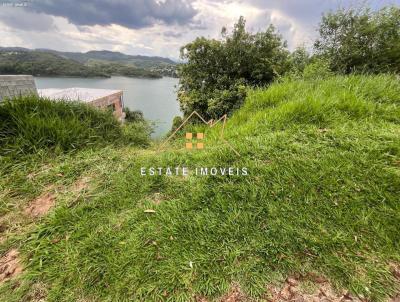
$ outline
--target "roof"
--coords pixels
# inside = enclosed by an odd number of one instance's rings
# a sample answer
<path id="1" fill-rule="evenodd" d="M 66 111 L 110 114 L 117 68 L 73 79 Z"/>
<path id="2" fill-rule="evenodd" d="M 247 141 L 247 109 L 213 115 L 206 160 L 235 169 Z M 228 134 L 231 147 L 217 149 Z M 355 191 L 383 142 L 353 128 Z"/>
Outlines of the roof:
<path id="1" fill-rule="evenodd" d="M 116 94 L 122 94 L 121 90 L 96 89 L 85 88 L 73 87 L 75 88 L 70 88 L 60 89 L 56 88 L 44 89 L 37 89 L 40 96 L 48 98 L 52 100 L 63 100 L 76 101 L 87 102 L 87 103 L 106 97 Z"/>

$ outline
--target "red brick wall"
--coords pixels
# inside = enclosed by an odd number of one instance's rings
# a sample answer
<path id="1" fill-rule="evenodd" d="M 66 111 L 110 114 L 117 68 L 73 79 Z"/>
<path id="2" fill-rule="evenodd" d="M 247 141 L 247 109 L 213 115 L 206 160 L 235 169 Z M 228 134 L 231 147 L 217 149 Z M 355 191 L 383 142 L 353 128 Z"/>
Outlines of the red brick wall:
<path id="1" fill-rule="evenodd" d="M 123 112 L 122 103 L 122 92 L 120 92 L 100 99 L 94 100 L 96 101 L 91 102 L 91 104 L 99 108 L 107 108 L 109 105 L 114 104 L 115 109 L 114 114 L 118 119 L 122 120 L 124 116 Z"/>

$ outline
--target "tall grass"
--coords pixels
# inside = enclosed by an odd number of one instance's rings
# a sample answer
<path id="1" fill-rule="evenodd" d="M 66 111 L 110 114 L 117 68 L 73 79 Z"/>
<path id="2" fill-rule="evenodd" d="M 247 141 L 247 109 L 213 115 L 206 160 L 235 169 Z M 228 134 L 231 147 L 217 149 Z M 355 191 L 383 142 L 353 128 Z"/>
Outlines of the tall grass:
<path id="1" fill-rule="evenodd" d="M 89 146 L 119 142 L 125 139 L 126 135 L 129 131 L 124 131 L 120 124 L 110 112 L 97 109 L 89 105 L 78 102 L 58 101 L 56 102 L 34 96 L 27 96 L 8 100 L 0 104 L 0 155 L 17 155 L 33 153 L 41 149 L 51 149 L 65 151 L 80 149 Z M 140 129 L 135 129 L 134 133 L 129 133 L 130 138 L 133 142 L 141 145 L 148 143 L 148 130 Z"/>

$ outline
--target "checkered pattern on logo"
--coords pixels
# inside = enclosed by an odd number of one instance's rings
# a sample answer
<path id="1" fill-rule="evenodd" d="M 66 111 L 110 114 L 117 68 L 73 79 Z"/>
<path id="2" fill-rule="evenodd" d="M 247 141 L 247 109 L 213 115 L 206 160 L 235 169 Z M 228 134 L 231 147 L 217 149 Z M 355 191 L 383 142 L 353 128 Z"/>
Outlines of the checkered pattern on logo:
<path id="1" fill-rule="evenodd" d="M 195 148 L 198 149 L 202 149 L 204 148 L 204 144 L 201 140 L 205 139 L 204 138 L 204 133 L 198 133 L 197 132 L 195 140 L 193 137 L 193 133 L 186 133 L 186 149 L 191 149 Z"/>

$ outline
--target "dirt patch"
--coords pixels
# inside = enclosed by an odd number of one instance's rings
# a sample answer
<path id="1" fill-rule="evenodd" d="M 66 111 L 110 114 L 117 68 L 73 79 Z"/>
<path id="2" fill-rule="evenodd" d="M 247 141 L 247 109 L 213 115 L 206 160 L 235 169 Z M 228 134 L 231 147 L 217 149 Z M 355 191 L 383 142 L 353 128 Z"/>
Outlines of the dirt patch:
<path id="1" fill-rule="evenodd" d="M 37 171 L 31 173 L 27 175 L 27 177 L 29 180 L 33 180 L 35 178 L 39 175 L 46 172 L 50 171 L 53 167 L 50 165 L 46 164 L 44 165 Z"/>
<path id="2" fill-rule="evenodd" d="M 15 249 L 11 249 L 4 255 L 0 258 L 0 284 L 5 281 L 19 275 L 22 271 L 23 269 L 21 263 L 20 265 L 19 256 L 19 252 Z"/>
<path id="3" fill-rule="evenodd" d="M 5 223 L 0 221 L 0 234 L 5 232 L 7 229 L 7 225 Z"/>
<path id="4" fill-rule="evenodd" d="M 26 300 L 32 302 L 45 302 L 48 292 L 48 290 L 45 284 L 41 282 L 39 282 L 32 285 L 28 293 L 25 297 Z"/>
<path id="5" fill-rule="evenodd" d="M 396 279 L 400 281 L 400 264 L 392 263 L 390 263 L 390 269 L 393 275 Z"/>
<path id="6" fill-rule="evenodd" d="M 344 301 L 362 302 L 363 300 L 351 295 L 347 292 L 339 293 L 335 292 L 329 283 L 325 278 L 314 275 L 310 275 L 305 278 L 288 278 L 285 282 L 282 288 L 272 287 L 269 288 L 267 301 L 272 302 L 284 302 L 288 301 L 299 302 L 306 302 L 310 301 L 315 302 L 326 302 L 330 301 L 335 302 L 346 302 Z M 307 281 L 312 282 L 314 286 L 312 291 L 308 290 L 306 292 L 304 284 Z"/>
<path id="7" fill-rule="evenodd" d="M 219 299 L 218 302 L 249 302 L 253 301 L 253 300 L 243 294 L 238 284 L 234 284 L 233 286 L 232 284 L 230 291 Z M 197 302 L 203 302 L 218 301 L 216 300 L 210 299 L 212 300 L 207 299 L 205 296 L 196 296 L 194 300 Z"/>
<path id="8" fill-rule="evenodd" d="M 222 302 L 245 302 L 250 301 L 249 299 L 245 297 L 245 296 L 240 289 L 241 288 L 237 285 L 233 285 L 231 289 L 228 294 L 224 295 L 219 301 Z"/>
<path id="9" fill-rule="evenodd" d="M 55 204 L 55 197 L 54 193 L 49 192 L 43 194 L 28 204 L 30 205 L 24 209 L 24 213 L 29 216 L 36 218 L 36 217 L 40 217 L 46 214 Z"/>
<path id="10" fill-rule="evenodd" d="M 150 208 L 151 208 L 151 204 L 158 206 L 159 205 L 162 203 L 167 201 L 167 196 L 161 193 L 157 192 L 155 193 L 150 193 L 148 196 L 141 200 L 140 206 L 144 208 L 145 208 L 146 211 L 149 210 L 147 213 L 154 212 L 156 211 L 148 209 Z"/>
<path id="11" fill-rule="evenodd" d="M 151 196 L 150 200 L 151 199 L 154 204 L 158 205 L 165 200 L 164 196 L 160 193 L 155 193 Z"/>
<path id="12" fill-rule="evenodd" d="M 89 187 L 89 185 L 91 178 L 87 177 L 83 177 L 79 179 L 74 183 L 70 186 L 68 187 L 66 192 L 71 193 L 75 196 L 73 200 L 72 200 L 68 203 L 68 207 L 72 207 L 79 201 L 81 194 L 82 191 L 87 191 Z"/>
<path id="13" fill-rule="evenodd" d="M 1 243 L 5 240 L 6 236 L 5 234 L 8 228 L 7 224 L 4 222 L 0 220 L 0 243 Z"/>
<path id="14" fill-rule="evenodd" d="M 389 300 L 389 302 L 400 302 L 400 294 L 397 295 Z"/>
<path id="15" fill-rule="evenodd" d="M 87 189 L 89 185 L 90 179 L 91 178 L 86 177 L 82 177 L 74 183 L 71 190 L 73 191 L 71 192 L 77 193 L 81 192 L 83 190 Z"/>
<path id="16" fill-rule="evenodd" d="M 398 263 L 391 263 L 389 264 L 390 270 L 395 279 L 400 282 L 400 264 Z M 399 293 L 393 297 L 388 301 L 390 302 L 400 302 L 400 293 Z"/>
<path id="17" fill-rule="evenodd" d="M 2 216 L 0 216 L 0 229 L 1 227 L 0 234 L 0 244 L 4 242 L 11 236 L 13 236 L 17 234 L 20 234 L 19 230 L 26 224 L 26 217 L 25 215 L 21 215 L 21 210 L 19 209 L 14 209 L 13 211 L 9 212 Z"/>

